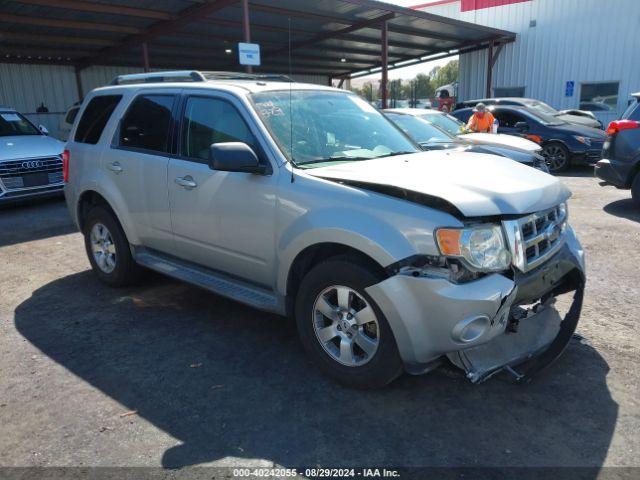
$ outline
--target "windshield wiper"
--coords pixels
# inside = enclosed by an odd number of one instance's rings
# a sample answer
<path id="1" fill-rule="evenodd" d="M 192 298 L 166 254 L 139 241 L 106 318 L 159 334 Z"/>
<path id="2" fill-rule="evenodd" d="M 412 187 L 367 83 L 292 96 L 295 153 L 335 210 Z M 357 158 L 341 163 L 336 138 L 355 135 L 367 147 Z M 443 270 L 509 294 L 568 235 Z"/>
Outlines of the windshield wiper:
<path id="1" fill-rule="evenodd" d="M 417 153 L 420 151 L 400 151 L 398 152 L 394 152 L 384 155 L 379 156 L 373 158 L 382 158 L 410 154 Z"/>
<path id="2" fill-rule="evenodd" d="M 377 157 L 364 157 L 342 156 L 334 157 L 312 160 L 301 162 L 295 163 L 299 166 L 301 166 L 310 164 L 325 163 L 345 161 L 356 161 L 369 160 L 373 158 L 379 158 Z"/>

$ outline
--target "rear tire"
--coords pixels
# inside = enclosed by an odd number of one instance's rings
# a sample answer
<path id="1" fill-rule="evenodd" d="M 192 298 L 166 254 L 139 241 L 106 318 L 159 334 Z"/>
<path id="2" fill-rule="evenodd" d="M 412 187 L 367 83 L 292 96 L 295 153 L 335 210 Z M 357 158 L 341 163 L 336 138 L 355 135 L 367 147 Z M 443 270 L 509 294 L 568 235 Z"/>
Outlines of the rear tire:
<path id="1" fill-rule="evenodd" d="M 570 166 L 570 152 L 563 144 L 556 142 L 551 142 L 543 146 L 542 152 L 550 172 L 552 174 L 564 171 Z"/>
<path id="2" fill-rule="evenodd" d="M 634 202 L 636 206 L 640 208 L 640 172 L 638 172 L 635 176 L 631 186 L 631 195 Z"/>
<path id="3" fill-rule="evenodd" d="M 136 264 L 131 254 L 130 246 L 125 234 L 114 214 L 106 208 L 101 206 L 94 206 L 87 214 L 83 230 L 86 251 L 93 270 L 100 280 L 109 286 L 118 287 L 129 285 L 136 282 L 140 278 L 141 267 Z"/>
<path id="4" fill-rule="evenodd" d="M 393 334 L 383 313 L 373 300 L 366 292 L 366 288 L 383 280 L 383 276 L 365 263 L 349 257 L 335 257 L 317 265 L 303 278 L 296 299 L 295 316 L 300 338 L 308 354 L 323 372 L 344 385 L 359 388 L 379 388 L 389 383 L 402 373 L 403 366 Z"/>

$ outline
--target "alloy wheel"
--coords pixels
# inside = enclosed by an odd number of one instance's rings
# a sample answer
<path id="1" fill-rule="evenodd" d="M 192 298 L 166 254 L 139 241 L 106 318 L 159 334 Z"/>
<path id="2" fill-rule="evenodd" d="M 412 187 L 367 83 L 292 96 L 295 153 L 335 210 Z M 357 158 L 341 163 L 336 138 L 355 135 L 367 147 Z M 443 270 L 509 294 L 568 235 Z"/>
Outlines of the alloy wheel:
<path id="1" fill-rule="evenodd" d="M 344 286 L 332 286 L 325 289 L 318 295 L 314 304 L 312 318 L 315 335 L 325 351 L 336 361 L 346 366 L 355 367 L 368 363 L 373 357 L 378 349 L 380 332 L 377 315 L 370 304 L 354 289 Z"/>
<path id="2" fill-rule="evenodd" d="M 566 166 L 567 160 L 567 154 L 565 150 L 561 147 L 557 145 L 547 145 L 543 150 L 543 155 L 549 168 L 551 172 L 560 170 Z"/>
<path id="3" fill-rule="evenodd" d="M 111 234 L 107 227 L 101 223 L 96 223 L 91 230 L 90 236 L 91 250 L 95 261 L 99 268 L 105 273 L 109 274 L 116 268 L 116 248 Z"/>

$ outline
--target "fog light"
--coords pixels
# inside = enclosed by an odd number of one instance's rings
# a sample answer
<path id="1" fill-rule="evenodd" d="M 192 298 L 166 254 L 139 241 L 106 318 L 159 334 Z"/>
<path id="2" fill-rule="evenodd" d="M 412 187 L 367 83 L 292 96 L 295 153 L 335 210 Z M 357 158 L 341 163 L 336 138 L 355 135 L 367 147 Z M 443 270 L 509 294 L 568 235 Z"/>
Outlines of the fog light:
<path id="1" fill-rule="evenodd" d="M 490 319 L 484 315 L 467 318 L 457 323 L 452 332 L 452 337 L 456 342 L 469 343 L 474 341 L 481 337 L 490 327 Z"/>

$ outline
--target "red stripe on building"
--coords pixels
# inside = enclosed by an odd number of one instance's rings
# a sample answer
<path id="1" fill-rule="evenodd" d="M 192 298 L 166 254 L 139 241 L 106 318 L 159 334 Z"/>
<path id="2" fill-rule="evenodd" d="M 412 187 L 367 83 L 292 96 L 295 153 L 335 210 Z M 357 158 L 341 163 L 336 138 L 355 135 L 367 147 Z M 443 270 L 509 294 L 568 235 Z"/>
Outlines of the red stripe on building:
<path id="1" fill-rule="evenodd" d="M 531 0 L 461 0 L 461 10 L 462 12 L 482 9 L 487 8 L 512 4 L 525 2 Z"/>
<path id="2" fill-rule="evenodd" d="M 414 9 L 418 9 L 427 7 L 431 7 L 441 5 L 457 2 L 461 1 L 459 0 L 433 0 L 430 2 L 411 6 L 408 8 Z"/>

